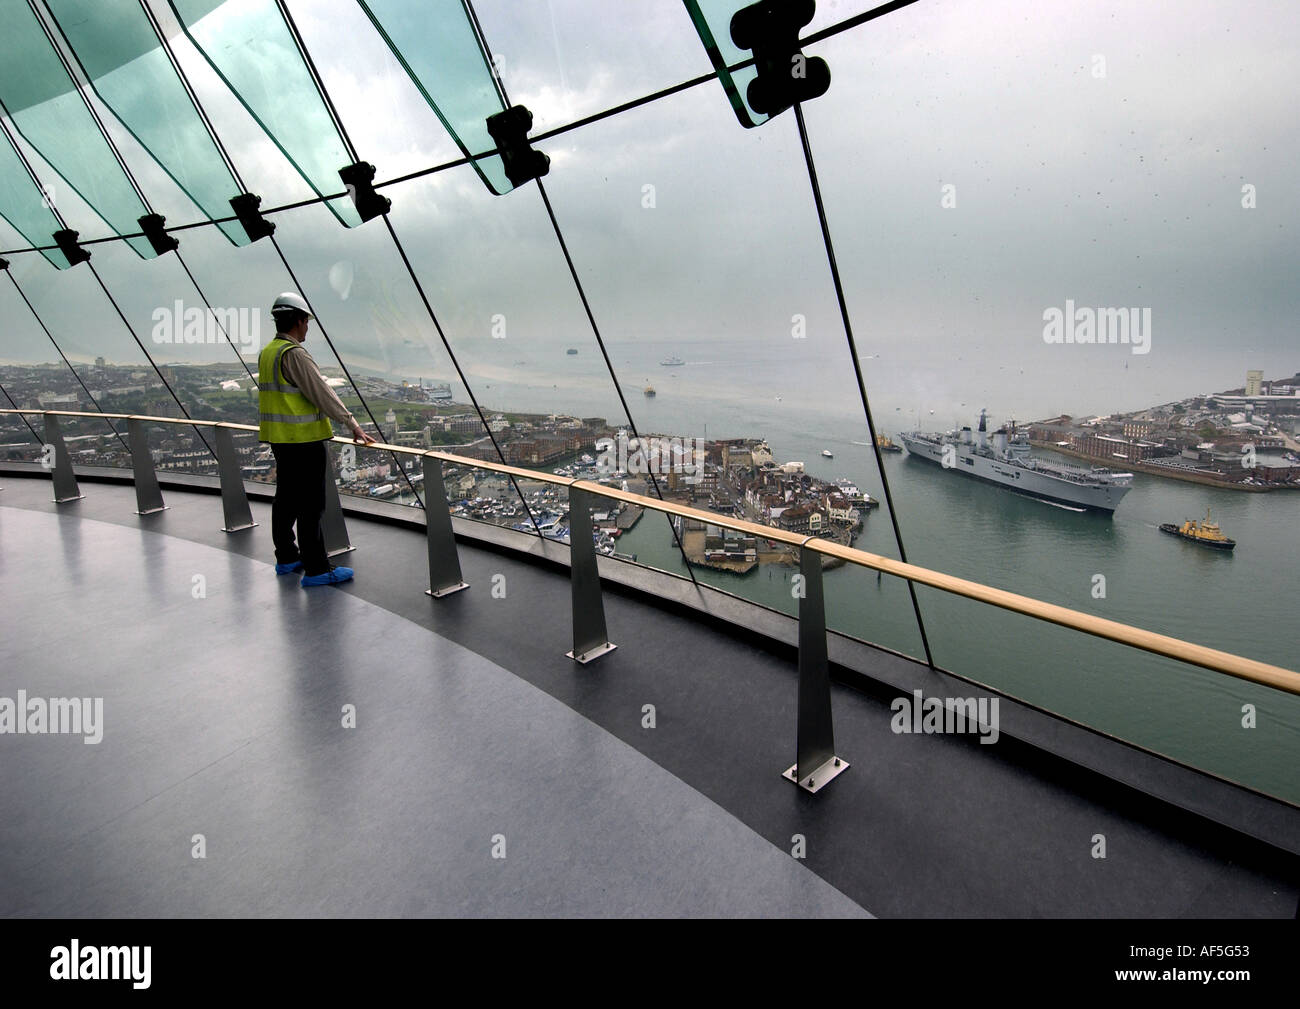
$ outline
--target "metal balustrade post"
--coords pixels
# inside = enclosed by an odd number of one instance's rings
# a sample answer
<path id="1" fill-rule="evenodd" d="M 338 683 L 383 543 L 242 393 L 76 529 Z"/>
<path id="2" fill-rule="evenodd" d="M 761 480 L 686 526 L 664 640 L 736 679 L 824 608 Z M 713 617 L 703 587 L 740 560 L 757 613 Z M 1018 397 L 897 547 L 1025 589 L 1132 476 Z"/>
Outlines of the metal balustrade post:
<path id="1" fill-rule="evenodd" d="M 223 531 L 231 533 L 252 528 L 258 525 L 253 520 L 231 432 L 226 426 L 216 425 L 216 447 L 222 500 L 225 523 Z"/>
<path id="2" fill-rule="evenodd" d="M 617 646 L 608 640 L 590 511 L 591 501 L 588 493 L 573 487 L 569 487 L 569 524 L 570 536 L 572 611 L 574 646 L 567 656 L 584 665 L 614 650 Z"/>
<path id="3" fill-rule="evenodd" d="M 52 413 L 45 413 L 44 418 L 45 443 L 42 453 L 42 464 L 52 470 L 54 502 L 61 504 L 80 499 L 84 496 L 80 491 L 62 435 L 57 418 Z M 47 462 L 51 447 L 53 451 L 53 459 Z"/>
<path id="4" fill-rule="evenodd" d="M 128 421 L 129 437 L 137 505 L 136 513 L 140 515 L 151 515 L 166 509 L 158 482 L 145 428 L 143 422 L 131 417 Z"/>
<path id="5" fill-rule="evenodd" d="M 327 556 L 333 557 L 356 549 L 350 542 L 340 498 L 335 479 L 335 471 L 331 454 L 326 445 L 326 503 L 322 521 L 322 530 Z"/>
<path id="6" fill-rule="evenodd" d="M 437 599 L 470 587 L 463 579 L 444 486 L 441 460 L 427 455 L 422 458 L 424 477 L 428 559 L 430 586 L 425 593 Z"/>
<path id="7" fill-rule="evenodd" d="M 826 635 L 821 553 L 801 546 L 800 551 L 800 572 L 803 592 L 799 602 L 799 619 L 797 761 L 782 775 L 807 791 L 815 794 L 850 765 L 835 755 Z"/>

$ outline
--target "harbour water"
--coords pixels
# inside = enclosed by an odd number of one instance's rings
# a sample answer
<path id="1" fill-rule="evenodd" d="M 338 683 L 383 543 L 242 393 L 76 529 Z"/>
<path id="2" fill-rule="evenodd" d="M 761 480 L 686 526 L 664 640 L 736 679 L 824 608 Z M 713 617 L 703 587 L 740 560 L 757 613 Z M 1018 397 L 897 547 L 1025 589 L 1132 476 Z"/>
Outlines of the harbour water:
<path id="1" fill-rule="evenodd" d="M 902 454 L 883 457 L 910 562 L 1292 669 L 1299 665 L 1295 619 L 1300 569 L 1300 493 L 1238 493 L 1139 474 L 1114 517 L 1077 512 L 979 483 Z M 935 663 L 1112 735 L 1300 804 L 1300 698 L 921 587 L 917 597 Z M 694 351 L 682 343 L 649 343 L 611 349 L 621 377 L 654 374 L 658 397 L 631 403 L 639 431 L 698 437 L 765 437 L 778 461 L 799 460 L 821 478 L 847 477 L 878 499 L 884 496 L 852 376 L 781 352 L 748 354 L 742 367 L 728 353 Z M 829 626 L 915 657 L 925 656 L 905 584 L 847 566 L 826 573 Z M 499 382 L 481 397 L 491 406 L 621 417 L 598 355 L 588 354 L 546 374 L 534 367 L 533 386 Z M 1027 403 L 1018 388 L 1008 386 L 1002 399 L 970 404 L 964 415 L 941 404 L 932 417 L 926 404 L 871 393 L 878 431 L 889 435 L 917 426 L 941 430 L 973 419 L 984 405 L 996 421 Z M 697 569 L 697 578 L 771 607 L 794 613 L 788 568 L 766 566 L 744 577 Z M 664 518 L 648 515 L 619 542 L 619 552 L 665 570 L 686 573 Z M 1232 553 L 1213 551 L 1160 534 L 1159 523 L 1204 515 L 1207 506 L 1238 546 Z M 871 512 L 857 546 L 870 552 L 898 556 L 885 507 Z M 1021 420 L 1062 412 L 1061 404 L 1031 403 Z M 673 352 L 687 361 L 679 370 L 656 363 Z"/>

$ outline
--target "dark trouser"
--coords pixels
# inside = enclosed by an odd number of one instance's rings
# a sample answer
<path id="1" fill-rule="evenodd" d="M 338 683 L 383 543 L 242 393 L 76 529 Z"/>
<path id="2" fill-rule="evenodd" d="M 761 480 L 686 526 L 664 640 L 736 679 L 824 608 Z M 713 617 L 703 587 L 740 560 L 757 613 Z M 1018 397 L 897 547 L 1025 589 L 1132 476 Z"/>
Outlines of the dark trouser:
<path id="1" fill-rule="evenodd" d="M 271 443 L 277 466 L 277 483 L 272 509 L 272 533 L 277 563 L 285 564 L 302 560 L 305 575 L 323 574 L 331 569 L 323 539 L 322 522 L 326 499 L 327 450 L 325 441 L 298 443 Z M 295 523 L 297 527 L 297 544 L 294 535 Z"/>

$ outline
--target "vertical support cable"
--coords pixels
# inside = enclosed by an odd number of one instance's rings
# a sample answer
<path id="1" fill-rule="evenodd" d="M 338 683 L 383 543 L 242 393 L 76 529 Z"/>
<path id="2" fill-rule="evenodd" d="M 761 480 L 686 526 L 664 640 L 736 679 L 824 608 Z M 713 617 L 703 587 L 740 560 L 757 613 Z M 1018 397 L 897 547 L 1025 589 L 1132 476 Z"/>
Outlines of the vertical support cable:
<path id="1" fill-rule="evenodd" d="M 384 220 L 389 234 L 462 383 L 501 462 L 506 462 L 503 452 L 495 437 L 441 326 L 399 239 L 385 213 Z M 288 9 L 283 0 L 275 0 L 282 16 L 318 92 L 351 158 L 356 162 L 360 160 L 359 155 Z M 535 517 L 515 478 L 512 474 L 509 479 L 539 537 L 541 533 Z M 351 376 L 322 326 L 321 331 L 351 382 Z M 351 383 L 372 421 L 378 425 L 355 382 Z M 423 505 L 409 478 L 399 464 L 399 468 L 417 499 Z M 287 270 L 289 264 L 281 252 Z"/>
<path id="2" fill-rule="evenodd" d="M 77 80 L 67 59 L 38 10 L 37 0 L 27 0 L 30 11 L 45 35 L 48 43 L 63 67 L 73 88 L 77 93 L 146 212 L 153 213 L 148 200 L 107 131 L 100 117 Z M 184 405 L 138 337 L 93 265 L 87 262 L 89 269 L 112 306 L 166 389 L 175 401 L 186 419 L 191 419 Z M 41 188 L 40 180 L 6 126 L 4 131 L 10 143 L 19 155 L 33 181 Z M 193 430 L 209 453 L 215 457 L 215 452 L 197 426 Z M 51 207 L 51 211 L 63 227 L 68 227 L 57 208 Z M 9 110 L 0 103 L 0 107 L 8 116 Z"/>
<path id="3" fill-rule="evenodd" d="M 44 442 L 31 425 L 24 413 L 18 413 L 19 417 L 37 442 L 39 444 L 43 446 Z M 9 402 L 14 410 L 22 410 L 0 383 L 0 392 Z"/>
<path id="4" fill-rule="evenodd" d="M 215 129 L 186 76 L 156 16 L 146 0 L 139 0 L 140 5 L 173 69 L 194 109 L 226 167 L 242 191 L 246 191 L 242 180 L 235 165 L 220 142 Z"/>
<path id="5" fill-rule="evenodd" d="M 347 150 L 348 155 L 354 163 L 360 160 L 358 153 L 329 94 L 291 14 L 284 0 L 275 0 L 276 4 L 323 102 Z"/>
<path id="6" fill-rule="evenodd" d="M 564 239 L 542 181 L 539 177 L 535 181 L 576 289 L 603 357 L 632 432 L 640 446 L 641 440 L 624 393 L 618 379 L 575 266 Z M 698 587 L 693 568 L 685 553 L 683 543 L 676 524 L 670 521 L 670 529 L 692 582 Z M 663 495 L 656 474 L 648 468 L 648 473 L 656 495 L 662 501 Z"/>
<path id="7" fill-rule="evenodd" d="M 352 376 L 312 306 L 287 259 L 273 234 L 270 240 L 294 285 L 312 310 L 312 314 L 316 319 L 318 328 L 323 338 L 338 362 L 340 367 L 357 396 L 362 408 L 381 436 L 383 432 L 368 404 L 359 386 Z M 423 501 L 396 455 L 390 451 L 393 463 L 406 482 L 419 507 L 424 508 Z"/>
<path id="8" fill-rule="evenodd" d="M 410 277 L 466 391 L 501 462 L 506 463 L 503 451 L 496 439 L 487 420 L 485 413 L 478 401 L 458 360 L 436 316 L 414 269 L 387 215 L 382 215 L 384 222 Z M 513 474 L 509 474 L 509 480 L 524 507 L 526 513 L 538 536 L 542 535 L 535 517 Z"/>
<path id="9" fill-rule="evenodd" d="M 217 136 L 215 129 L 182 70 L 180 64 L 147 0 L 139 0 L 140 5 L 173 69 L 181 86 L 229 172 L 242 192 L 246 190 L 235 165 Z M 178 250 L 175 250 L 177 259 L 213 319 L 217 322 L 252 381 L 256 383 L 256 378 L 249 365 L 219 321 L 208 298 Z"/>
<path id="10" fill-rule="evenodd" d="M 200 286 L 177 248 L 173 252 L 189 280 L 203 302 L 209 316 L 216 324 L 226 338 L 232 349 L 252 382 L 256 383 L 257 379 L 243 355 L 236 346 L 217 315 L 204 291 Z"/>
<path id="11" fill-rule="evenodd" d="M 584 289 L 542 181 L 537 177 L 536 183 L 553 230 L 588 320 L 606 365 L 634 438 L 641 444 L 641 439 Z M 488 56 L 490 66 L 495 67 L 494 57 L 479 22 L 471 0 L 461 1 L 484 53 Z M 688 573 L 694 585 L 699 585 L 676 525 L 670 521 L 670 530 Z M 503 104 L 507 107 L 511 105 L 503 83 L 494 71 L 491 76 Z M 648 475 L 656 497 L 663 501 L 663 494 L 656 474 L 651 470 Z"/>
<path id="12" fill-rule="evenodd" d="M 86 93 L 77 83 L 71 64 L 59 50 L 50 31 L 46 28 L 47 39 L 58 54 L 70 79 L 80 92 L 84 104 L 108 143 L 124 173 L 132 184 L 141 202 L 149 212 L 154 213 L 145 193 L 136 181 L 106 130 L 102 121 Z M 251 379 L 256 380 L 247 363 L 234 345 L 203 290 L 196 281 L 178 249 L 173 251 L 211 318 L 222 331 Z M 41 0 L 49 18 L 85 76 L 88 86 L 93 87 L 90 77 L 58 20 L 49 9 L 47 0 Z M 212 127 L 204 114 L 198 109 L 188 83 L 182 77 L 182 86 L 208 132 L 212 137 Z M 160 30 L 153 13 L 145 0 L 140 0 L 141 6 L 156 36 L 160 36 Z M 163 47 L 174 69 L 178 72 L 178 65 L 169 47 Z M 227 168 L 231 167 L 228 157 L 222 152 Z M 28 0 L 35 14 L 34 0 Z"/>
<path id="13" fill-rule="evenodd" d="M 38 324 L 45 333 L 89 400 L 100 413 L 105 412 L 85 384 L 27 297 L 10 271 L 5 271 L 9 277 L 19 295 Z M 109 418 L 105 417 L 104 421 L 125 449 L 129 452 L 129 447 Z"/>
<path id="14" fill-rule="evenodd" d="M 495 70 L 494 56 L 483 32 L 475 10 L 470 0 L 461 0 L 462 7 L 469 21 L 482 52 L 488 56 L 488 63 L 492 71 L 490 75 L 495 89 L 505 109 L 511 106 L 503 84 Z"/>
<path id="15" fill-rule="evenodd" d="M 180 398 L 161 371 L 119 306 L 92 263 L 86 262 L 87 266 L 127 330 L 150 364 L 186 419 L 192 419 Z M 194 431 L 207 450 L 216 458 L 216 454 L 198 426 L 194 426 Z"/>
<path id="16" fill-rule="evenodd" d="M 900 559 L 906 563 L 907 558 L 885 468 L 869 403 L 843 289 L 834 251 L 812 153 L 800 103 L 795 101 L 793 107 L 830 270 L 861 399 L 871 439 L 873 451 L 880 476 Z M 933 669 L 934 663 L 913 582 L 907 581 L 908 589 L 928 665 Z"/>
<path id="17" fill-rule="evenodd" d="M 236 182 L 243 189 L 247 190 L 237 168 L 216 131 L 174 54 L 164 32 L 154 18 L 150 15 L 150 22 L 162 47 L 166 52 L 189 97 L 209 132 L 209 136 L 229 168 Z M 381 435 L 382 430 L 361 391 L 334 345 L 318 316 L 317 325 L 321 334 L 353 388 L 364 411 Z M 308 302 L 304 291 L 278 242 L 272 234 L 271 242 L 293 284 Z M 394 465 L 401 474 L 419 507 L 424 508 L 424 502 L 395 453 L 390 453 Z M 305 60 L 309 59 L 287 9 L 277 0 L 278 5 L 299 50 Z M 309 64 L 313 81 L 327 103 L 332 116 L 336 115 L 323 90 L 323 84 L 317 77 L 314 66 Z M 336 119 L 341 135 L 351 152 L 352 148 L 341 122 Z M 206 298 L 186 266 L 186 273 L 206 302 Z M 252 378 L 251 370 L 241 356 L 241 360 Z M 146 0 L 139 0 L 144 6 Z"/>
<path id="18" fill-rule="evenodd" d="M 27 0 L 31 13 L 45 35 L 50 46 L 62 65 L 68 78 L 109 147 L 121 170 L 148 213 L 153 212 L 148 200 L 107 131 L 100 117 L 78 82 L 70 64 L 42 16 L 37 7 L 37 0 Z"/>

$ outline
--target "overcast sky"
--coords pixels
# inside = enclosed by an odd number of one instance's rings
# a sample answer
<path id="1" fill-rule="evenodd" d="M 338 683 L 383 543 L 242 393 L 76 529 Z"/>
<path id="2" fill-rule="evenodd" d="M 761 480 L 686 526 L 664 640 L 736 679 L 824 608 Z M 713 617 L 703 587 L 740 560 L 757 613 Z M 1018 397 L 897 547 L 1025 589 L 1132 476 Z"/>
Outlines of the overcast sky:
<path id="1" fill-rule="evenodd" d="M 1129 408 L 1241 383 L 1249 366 L 1275 376 L 1300 371 L 1296 95 L 1300 93 L 1300 8 L 1282 0 L 1121 3 L 1025 0 L 925 1 L 809 48 L 831 64 L 832 88 L 804 110 L 869 388 L 889 403 L 974 401 L 994 392 L 1029 412 Z M 792 113 L 744 131 L 715 82 L 541 144 L 553 162 L 545 185 L 617 365 L 625 343 L 754 348 L 768 361 L 824 361 L 838 400 L 852 400 L 844 340 Z M 596 348 L 535 187 L 493 197 L 468 167 L 390 188 L 393 221 L 443 326 L 471 376 L 505 379 L 517 359 L 560 372 L 557 347 Z M 679 0 L 478 0 L 477 9 L 511 99 L 533 110 L 536 133 L 710 70 L 706 55 Z M 381 221 L 346 230 L 320 206 L 276 217 L 282 244 L 327 329 L 351 362 L 402 377 L 451 377 L 450 364 Z M 458 156 L 455 146 L 351 0 L 289 0 L 357 149 L 386 179 Z M 11 256 L 14 274 L 74 360 L 141 358 L 83 267 L 61 273 L 34 254 Z M 176 48 L 247 182 L 270 206 L 312 194 L 182 38 Z M 266 241 L 238 250 L 210 227 L 181 234 L 183 255 L 215 304 L 263 309 L 290 282 Z M 146 343 L 157 306 L 197 300 L 173 257 L 147 263 L 120 245 L 94 247 L 94 262 Z M 1150 308 L 1151 349 L 1046 345 L 1042 313 L 1071 299 L 1077 306 Z M 120 127 L 113 129 L 131 165 L 169 225 L 196 220 L 200 214 Z M 51 360 L 49 346 L 7 284 L 0 285 L 5 360 Z M 108 233 L 70 193 L 59 206 L 85 239 Z M 811 32 L 872 5 L 821 2 Z M 224 359 L 206 349 L 150 347 L 164 360 Z M 0 221 L 0 247 L 27 244 Z M 507 340 L 491 340 L 494 316 L 505 318 Z M 791 339 L 793 317 L 806 319 L 806 340 Z M 1254 186 L 1255 208 L 1243 208 L 1244 185 Z"/>

